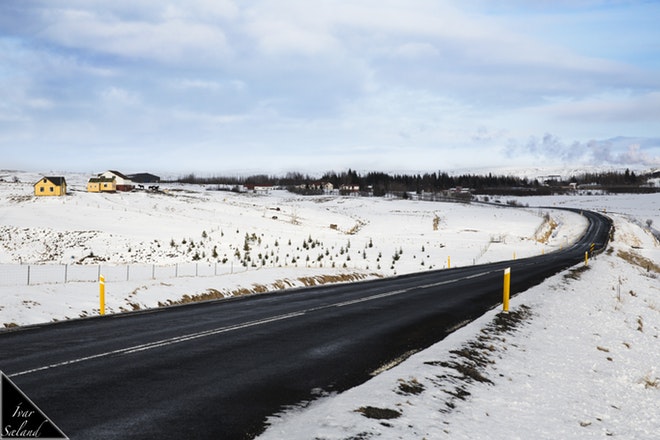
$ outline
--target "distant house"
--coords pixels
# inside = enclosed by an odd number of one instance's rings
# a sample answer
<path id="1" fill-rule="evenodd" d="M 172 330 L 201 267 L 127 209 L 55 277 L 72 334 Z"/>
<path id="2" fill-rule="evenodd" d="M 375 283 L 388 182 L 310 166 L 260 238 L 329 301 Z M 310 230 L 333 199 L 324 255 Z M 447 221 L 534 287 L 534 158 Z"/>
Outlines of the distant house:
<path id="1" fill-rule="evenodd" d="M 561 181 L 563 176 L 554 174 L 555 175 L 540 176 L 536 179 L 539 180 L 543 185 L 550 186 L 557 186 Z"/>
<path id="2" fill-rule="evenodd" d="M 361 186 L 357 185 L 342 184 L 341 186 L 340 184 L 340 192 L 343 193 L 356 193 L 360 191 L 360 187 Z"/>
<path id="3" fill-rule="evenodd" d="M 324 191 L 329 192 L 334 190 L 334 186 L 331 182 L 315 181 L 310 183 L 309 182 L 308 188 L 309 186 L 309 189 L 319 190 L 323 190 Z M 305 185 L 302 186 L 305 187 Z"/>
<path id="4" fill-rule="evenodd" d="M 44 177 L 34 184 L 34 196 L 62 196 L 66 195 L 67 191 L 67 186 L 66 181 L 64 177 L 56 177 L 51 176 L 47 177 Z"/>
<path id="5" fill-rule="evenodd" d="M 130 191 L 134 189 L 134 184 L 130 178 L 123 174 L 117 171 L 109 170 L 105 172 L 98 175 L 99 179 L 101 177 L 110 179 L 114 178 L 116 183 L 116 191 Z"/>
<path id="6" fill-rule="evenodd" d="M 274 187 L 271 185 L 260 185 L 248 184 L 244 186 L 246 187 L 247 191 L 251 191 L 255 193 L 269 193 Z"/>
<path id="7" fill-rule="evenodd" d="M 117 189 L 116 180 L 115 178 L 99 177 L 93 177 L 95 178 L 90 178 L 87 184 L 87 192 L 115 192 Z"/>
<path id="8" fill-rule="evenodd" d="M 136 174 L 132 174 L 128 176 L 132 182 L 141 184 L 150 183 L 159 183 L 160 181 L 160 177 L 149 173 L 140 173 Z"/>

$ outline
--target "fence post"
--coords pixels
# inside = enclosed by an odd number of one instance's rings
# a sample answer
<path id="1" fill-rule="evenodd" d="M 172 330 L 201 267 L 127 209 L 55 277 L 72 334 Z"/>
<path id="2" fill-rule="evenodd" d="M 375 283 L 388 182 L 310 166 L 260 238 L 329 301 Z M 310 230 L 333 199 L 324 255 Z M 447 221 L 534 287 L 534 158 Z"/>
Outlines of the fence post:
<path id="1" fill-rule="evenodd" d="M 510 267 L 505 269 L 504 273 L 503 294 L 503 311 L 508 313 L 509 309 L 510 286 L 511 269 Z"/>
<path id="2" fill-rule="evenodd" d="M 105 315 L 105 280 L 104 276 L 100 275 L 99 279 L 99 283 L 100 305 L 100 314 L 101 316 Z"/>
<path id="3" fill-rule="evenodd" d="M 68 281 L 68 264 L 65 264 L 64 279 L 64 280 L 65 285 Z"/>
<path id="4" fill-rule="evenodd" d="M 155 278 L 155 264 L 152 264 L 152 280 L 156 279 Z"/>
<path id="5" fill-rule="evenodd" d="M 126 273 L 126 281 L 128 282 L 130 279 L 130 265 L 127 265 L 126 270 L 127 268 Z"/>
<path id="6" fill-rule="evenodd" d="M 27 268 L 27 284 L 29 287 L 30 283 L 30 265 L 28 265 Z"/>

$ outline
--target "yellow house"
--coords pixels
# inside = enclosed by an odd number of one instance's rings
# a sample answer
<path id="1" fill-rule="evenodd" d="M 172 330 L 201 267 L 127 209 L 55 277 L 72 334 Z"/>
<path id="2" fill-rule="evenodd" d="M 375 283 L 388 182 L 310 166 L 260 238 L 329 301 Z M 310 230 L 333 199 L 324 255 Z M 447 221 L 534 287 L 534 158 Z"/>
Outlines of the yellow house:
<path id="1" fill-rule="evenodd" d="M 66 181 L 64 177 L 44 177 L 34 184 L 34 196 L 66 196 L 67 190 Z"/>
<path id="2" fill-rule="evenodd" d="M 87 184 L 87 192 L 115 192 L 117 188 L 116 187 L 116 180 L 113 178 L 97 177 L 93 177 L 95 178 L 90 178 Z"/>

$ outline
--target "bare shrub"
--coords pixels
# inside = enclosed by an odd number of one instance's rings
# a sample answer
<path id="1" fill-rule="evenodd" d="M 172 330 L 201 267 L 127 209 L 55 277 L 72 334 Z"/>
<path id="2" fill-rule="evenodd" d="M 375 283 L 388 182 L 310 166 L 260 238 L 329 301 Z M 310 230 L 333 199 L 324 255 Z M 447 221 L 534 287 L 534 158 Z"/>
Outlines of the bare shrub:
<path id="1" fill-rule="evenodd" d="M 399 417 L 403 414 L 398 411 L 390 409 L 374 407 L 370 406 L 365 406 L 367 407 L 362 407 L 356 410 L 356 412 L 360 413 L 364 416 L 371 419 L 376 419 L 380 420 L 387 419 L 394 419 Z"/>

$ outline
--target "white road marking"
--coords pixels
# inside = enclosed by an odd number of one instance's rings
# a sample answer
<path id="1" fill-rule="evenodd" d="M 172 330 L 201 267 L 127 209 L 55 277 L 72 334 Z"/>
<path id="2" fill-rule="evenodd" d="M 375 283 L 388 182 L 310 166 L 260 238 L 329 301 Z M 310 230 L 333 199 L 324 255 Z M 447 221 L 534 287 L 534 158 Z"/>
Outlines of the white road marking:
<path id="1" fill-rule="evenodd" d="M 332 304 L 331 306 L 337 307 L 341 307 L 377 299 L 396 295 L 409 292 L 415 290 L 436 287 L 462 281 L 476 278 L 493 273 L 494 271 L 489 271 L 454 279 L 424 285 L 416 286 L 404 289 L 374 295 L 344 302 Z"/>
<path id="2" fill-rule="evenodd" d="M 287 314 L 241 324 L 234 325 L 175 337 L 161 340 L 145 344 L 114 350 L 93 355 L 60 362 L 40 367 L 19 372 L 8 375 L 10 377 L 14 377 L 64 366 L 109 356 L 115 355 L 128 354 L 183 342 L 199 338 L 241 329 L 304 315 L 306 312 L 295 312 Z"/>
<path id="3" fill-rule="evenodd" d="M 332 307 L 342 307 L 405 293 L 422 288 L 427 288 L 436 287 L 479 277 L 493 273 L 495 271 L 489 271 L 454 279 L 382 293 L 353 300 L 330 304 L 287 314 L 272 317 L 240 324 L 217 328 L 147 343 L 101 353 L 93 355 L 56 363 L 15 373 L 8 375 L 10 377 L 15 377 L 100 358 L 116 355 L 122 355 L 135 353 L 152 349 L 171 345 L 196 339 L 265 324 L 304 315 L 311 312 Z"/>

